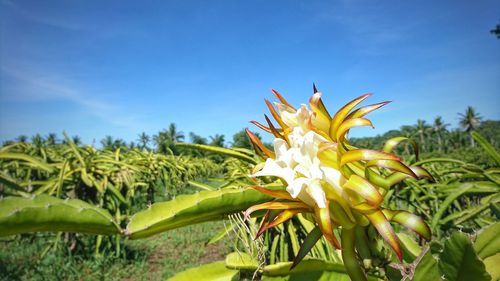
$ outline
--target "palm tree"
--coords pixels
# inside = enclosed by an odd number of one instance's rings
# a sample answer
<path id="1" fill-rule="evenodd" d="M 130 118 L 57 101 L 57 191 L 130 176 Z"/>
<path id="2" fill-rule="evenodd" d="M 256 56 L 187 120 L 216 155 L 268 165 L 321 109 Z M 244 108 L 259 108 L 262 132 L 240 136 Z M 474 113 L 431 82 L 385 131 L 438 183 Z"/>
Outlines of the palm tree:
<path id="1" fill-rule="evenodd" d="M 442 139 L 443 134 L 447 132 L 446 126 L 447 127 L 450 125 L 446 123 L 445 124 L 441 116 L 437 116 L 434 120 L 434 124 L 432 126 L 432 130 L 435 135 L 436 135 L 438 144 L 438 151 L 440 151 L 441 153 L 443 146 L 443 137 Z"/>
<path id="2" fill-rule="evenodd" d="M 43 137 L 39 134 L 35 134 L 37 135 L 34 135 L 31 139 L 32 144 L 36 147 L 42 147 L 44 142 L 44 141 Z"/>
<path id="3" fill-rule="evenodd" d="M 139 133 L 139 137 L 137 141 L 138 141 L 140 149 L 144 149 L 147 148 L 148 144 L 151 140 L 150 136 L 144 132 L 143 131 L 140 135 Z"/>
<path id="4" fill-rule="evenodd" d="M 167 135 L 164 130 L 163 132 L 159 132 L 158 134 L 153 136 L 153 141 L 156 147 L 156 151 L 159 153 L 164 153 L 171 152 L 170 147 L 169 149 L 170 144 L 170 140 L 168 139 Z"/>
<path id="5" fill-rule="evenodd" d="M 190 142 L 194 144 L 200 144 L 205 145 L 208 143 L 206 138 L 203 137 L 193 132 L 190 132 L 189 134 Z M 201 157 L 205 156 L 208 154 L 204 151 L 195 149 L 186 149 L 182 151 L 183 154 L 192 155 L 192 156 Z"/>
<path id="6" fill-rule="evenodd" d="M 113 149 L 115 142 L 114 138 L 112 136 L 108 135 L 106 137 L 100 141 L 101 144 L 103 149 L 106 149 L 113 150 Z"/>
<path id="7" fill-rule="evenodd" d="M 179 142 L 183 141 L 185 137 L 183 132 L 181 131 L 177 131 L 177 128 L 175 123 L 171 123 L 169 126 L 167 133 L 171 141 L 172 140 L 174 142 Z"/>
<path id="8" fill-rule="evenodd" d="M 123 139 L 119 138 L 115 140 L 114 140 L 112 148 L 112 150 L 117 150 L 119 148 L 123 147 L 127 147 L 127 145 L 125 141 Z"/>
<path id="9" fill-rule="evenodd" d="M 210 145 L 215 146 L 224 147 L 224 143 L 225 139 L 224 135 L 215 134 L 217 135 L 213 136 L 210 136 L 211 141 L 210 144 Z"/>
<path id="10" fill-rule="evenodd" d="M 133 141 L 131 141 L 127 146 L 128 149 L 134 149 L 138 147 L 138 145 Z"/>
<path id="11" fill-rule="evenodd" d="M 422 148 L 422 150 L 424 150 L 426 146 L 426 144 L 425 139 L 429 131 L 429 126 L 426 122 L 425 120 L 419 119 L 418 118 L 416 126 L 415 124 L 414 127 L 416 131 L 416 133 L 419 137 L 420 141 L 420 145 Z"/>
<path id="12" fill-rule="evenodd" d="M 252 144 L 247 134 L 245 129 L 243 129 L 233 135 L 233 139 L 232 146 L 235 147 L 250 149 L 252 149 Z M 254 133 L 256 137 L 262 140 L 258 132 Z"/>
<path id="13" fill-rule="evenodd" d="M 464 143 L 463 137 L 463 133 L 459 130 L 461 129 L 453 129 L 448 135 L 446 139 L 447 145 L 452 147 L 452 149 L 459 149 L 463 147 Z"/>
<path id="14" fill-rule="evenodd" d="M 3 147 L 14 144 L 16 142 L 12 140 L 5 140 L 7 141 L 3 141 L 2 146 Z"/>
<path id="15" fill-rule="evenodd" d="M 203 137 L 192 132 L 190 132 L 189 135 L 191 142 L 191 143 L 196 144 L 202 144 L 206 145 L 207 143 L 207 139 Z"/>
<path id="16" fill-rule="evenodd" d="M 46 138 L 45 141 L 47 146 L 48 145 L 54 145 L 56 144 L 58 140 L 57 139 L 57 134 L 53 133 L 49 133 Z"/>
<path id="17" fill-rule="evenodd" d="M 28 137 L 25 135 L 21 135 L 16 138 L 16 139 L 18 142 L 25 143 L 28 141 Z"/>
<path id="18" fill-rule="evenodd" d="M 77 146 L 81 145 L 82 143 L 81 137 L 77 135 L 75 135 L 71 137 L 71 142 L 72 142 Z M 63 139 L 62 142 L 64 144 L 68 144 L 68 141 L 65 139 Z"/>
<path id="19" fill-rule="evenodd" d="M 403 136 L 409 138 L 413 137 L 416 133 L 416 130 L 414 126 L 408 125 L 404 125 L 400 127 L 400 131 Z"/>
<path id="20" fill-rule="evenodd" d="M 415 127 L 408 125 L 404 125 L 400 127 L 400 129 L 401 135 L 410 139 L 411 139 L 416 135 L 416 131 Z M 410 151 L 409 148 L 410 144 L 407 142 L 405 142 L 404 145 L 404 151 L 406 155 L 410 155 Z"/>
<path id="21" fill-rule="evenodd" d="M 459 123 L 461 128 L 469 134 L 470 142 L 472 147 L 476 146 L 474 140 L 472 136 L 472 131 L 477 129 L 479 126 L 481 122 L 482 117 L 477 113 L 476 112 L 474 108 L 470 106 L 468 106 L 464 114 L 460 113 L 458 113 L 461 118 L 460 119 Z"/>
<path id="22" fill-rule="evenodd" d="M 158 153 L 169 153 L 177 154 L 177 150 L 175 146 L 175 142 L 180 142 L 184 140 L 184 135 L 182 131 L 177 131 L 176 123 L 171 123 L 168 129 L 169 130 L 165 129 L 157 134 L 158 135 L 153 136 L 153 140 L 156 145 Z"/>
<path id="23" fill-rule="evenodd" d="M 81 137 L 77 135 L 74 135 L 72 138 L 72 142 L 77 146 L 81 145 L 82 143 Z"/>

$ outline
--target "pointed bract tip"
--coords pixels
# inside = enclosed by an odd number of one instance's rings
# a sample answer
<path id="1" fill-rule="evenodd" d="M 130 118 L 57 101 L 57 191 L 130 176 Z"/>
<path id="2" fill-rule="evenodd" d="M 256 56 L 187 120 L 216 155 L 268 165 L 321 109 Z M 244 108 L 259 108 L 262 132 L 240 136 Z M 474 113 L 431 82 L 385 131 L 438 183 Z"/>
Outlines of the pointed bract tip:
<path id="1" fill-rule="evenodd" d="M 313 93 L 315 93 L 319 92 L 314 82 L 313 84 Z"/>
<path id="2" fill-rule="evenodd" d="M 259 230 L 256 235 L 254 239 L 255 240 L 257 240 L 268 228 L 267 229 L 266 225 L 262 225 L 264 226 L 260 229 Z"/>

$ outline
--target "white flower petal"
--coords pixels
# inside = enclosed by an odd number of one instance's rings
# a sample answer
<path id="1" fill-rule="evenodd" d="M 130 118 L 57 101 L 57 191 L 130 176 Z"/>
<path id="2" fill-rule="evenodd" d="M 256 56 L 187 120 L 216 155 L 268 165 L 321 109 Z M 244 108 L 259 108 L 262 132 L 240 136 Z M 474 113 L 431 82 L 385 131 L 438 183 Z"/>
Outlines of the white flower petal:
<path id="1" fill-rule="evenodd" d="M 295 172 L 299 173 L 304 176 L 308 178 L 312 177 L 310 175 L 310 173 L 309 166 L 302 165 L 303 162 L 299 162 L 299 163 L 294 169 Z"/>
<path id="2" fill-rule="evenodd" d="M 256 176 L 274 176 L 279 177 L 283 179 L 289 184 L 294 181 L 294 176 L 295 172 L 290 168 L 285 165 L 282 165 L 285 167 L 283 167 L 278 164 L 284 164 L 285 163 L 268 158 L 265 163 L 264 168 L 253 175 Z"/>
<path id="3" fill-rule="evenodd" d="M 319 208 L 325 208 L 326 206 L 326 198 L 325 193 L 322 188 L 319 180 L 315 180 L 311 182 L 310 182 L 308 186 L 306 187 L 306 191 L 314 200 Z"/>
<path id="4" fill-rule="evenodd" d="M 284 140 L 280 138 L 275 138 L 273 142 L 274 146 L 274 151 L 276 155 L 276 158 L 279 159 L 283 157 L 285 155 L 289 148 L 285 140 Z"/>
<path id="5" fill-rule="evenodd" d="M 323 171 L 324 179 L 333 189 L 340 198 L 345 198 L 348 202 L 348 196 L 345 192 L 342 187 L 346 180 L 338 170 L 328 167 L 324 166 L 320 166 L 321 170 Z"/>
<path id="6" fill-rule="evenodd" d="M 297 111 L 285 105 L 277 103 L 275 103 L 276 106 L 280 116 L 285 124 L 290 127 L 294 127 L 298 126 L 297 113 Z"/>
<path id="7" fill-rule="evenodd" d="M 286 189 L 290 194 L 293 198 L 297 198 L 300 193 L 301 193 L 303 186 L 307 183 L 307 179 L 302 177 L 299 177 L 287 185 Z"/>
<path id="8" fill-rule="evenodd" d="M 312 112 L 308 110 L 306 105 L 304 104 L 302 104 L 300 108 L 297 111 L 297 119 L 300 126 L 307 126 L 310 118 L 312 114 Z"/>
<path id="9" fill-rule="evenodd" d="M 299 200 L 303 202 L 307 205 L 311 207 L 313 207 L 317 204 L 313 198 L 306 192 L 305 188 L 303 188 L 297 197 Z"/>
<path id="10" fill-rule="evenodd" d="M 321 142 L 327 141 L 324 137 L 309 129 L 310 121 L 315 122 L 314 117 L 314 113 L 307 108 L 304 104 L 297 110 L 282 104 L 276 104 L 276 107 L 284 123 L 292 129 L 288 136 L 288 142 L 277 137 L 274 141 L 274 150 L 276 154 L 276 159 L 267 159 L 263 169 L 255 174 L 255 176 L 276 176 L 285 180 L 287 185 L 286 189 L 293 198 L 297 198 L 310 206 L 316 205 L 321 208 L 326 207 L 327 194 L 336 195 L 336 198 L 347 196 L 343 190 L 342 185 L 345 180 L 339 171 L 332 168 L 322 166 L 317 154 Z M 322 189 L 325 184 L 326 191 Z"/>
<path id="11" fill-rule="evenodd" d="M 313 162 L 310 168 L 310 174 L 311 178 L 318 179 L 323 179 L 324 176 L 322 175 L 324 174 L 320 167 L 320 161 L 316 156 L 313 160 Z"/>

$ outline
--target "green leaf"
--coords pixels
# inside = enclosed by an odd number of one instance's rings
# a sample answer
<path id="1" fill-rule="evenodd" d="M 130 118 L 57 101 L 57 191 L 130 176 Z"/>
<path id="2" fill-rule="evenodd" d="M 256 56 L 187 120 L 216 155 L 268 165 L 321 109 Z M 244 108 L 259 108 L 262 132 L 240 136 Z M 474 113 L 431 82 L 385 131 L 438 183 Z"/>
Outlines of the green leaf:
<path id="1" fill-rule="evenodd" d="M 422 166 L 422 165 L 427 163 L 442 162 L 446 162 L 453 163 L 461 165 L 461 166 L 466 165 L 466 163 L 460 160 L 455 159 L 451 158 L 426 158 L 428 159 L 421 160 L 412 164 L 415 166 Z"/>
<path id="2" fill-rule="evenodd" d="M 296 265 L 300 263 L 300 262 L 310 251 L 315 245 L 320 238 L 322 237 L 322 233 L 319 227 L 320 226 L 316 226 L 310 233 L 308 233 L 306 237 L 294 259 L 293 263 L 291 267 L 292 268 L 296 267 Z"/>
<path id="3" fill-rule="evenodd" d="M 17 179 L 13 178 L 9 175 L 6 173 L 2 171 L 0 171 L 0 183 L 7 187 L 8 187 L 16 191 L 21 194 L 28 194 L 25 189 L 17 183 Z"/>
<path id="4" fill-rule="evenodd" d="M 500 280 L 500 253 L 496 254 L 485 259 L 484 258 L 484 262 L 486 269 L 486 270 L 490 275 L 492 278 L 492 280 Z"/>
<path id="5" fill-rule="evenodd" d="M 473 131 L 472 134 L 472 136 L 483 148 L 494 160 L 497 164 L 499 167 L 500 165 L 500 153 L 483 137 L 478 133 Z"/>
<path id="6" fill-rule="evenodd" d="M 466 221 L 470 220 L 476 217 L 487 209 L 494 205 L 496 203 L 500 202 L 500 193 L 496 193 L 482 198 L 480 204 L 476 206 L 468 208 L 459 212 L 455 212 L 449 215 L 440 222 L 443 224 L 445 224 L 451 221 L 456 225 L 460 225 Z"/>
<path id="7" fill-rule="evenodd" d="M 247 162 L 251 164 L 257 164 L 257 161 L 253 158 L 245 154 L 232 149 L 225 148 L 207 145 L 198 144 L 184 143 L 177 143 L 174 145 L 181 147 L 201 150 L 215 153 L 227 156 L 236 158 Z"/>
<path id="8" fill-rule="evenodd" d="M 448 196 L 440 205 L 440 207 L 432 219 L 431 226 L 432 229 L 435 230 L 439 223 L 441 218 L 447 209 L 452 203 L 455 200 L 470 189 L 471 189 L 475 186 L 474 183 L 464 183 L 454 188 L 454 192 L 449 195 Z M 437 233 L 439 233 L 438 230 Z"/>
<path id="9" fill-rule="evenodd" d="M 441 275 L 439 271 L 437 259 L 433 256 L 432 245 L 429 245 L 430 248 L 422 258 L 416 267 L 414 276 L 412 280 L 415 281 L 421 281 L 442 280 Z M 432 244 L 437 242 L 431 242 Z"/>
<path id="10" fill-rule="evenodd" d="M 40 160 L 36 158 L 23 153 L 19 153 L 9 152 L 2 151 L 1 153 L 0 151 L 0 160 L 4 159 L 9 160 L 21 160 L 26 162 L 35 168 L 47 171 L 48 172 L 52 172 L 53 168 L 48 164 L 40 161 Z"/>
<path id="11" fill-rule="evenodd" d="M 474 244 L 474 248 L 480 258 L 484 259 L 495 254 L 500 252 L 500 222 L 497 222 L 492 225 L 483 229 L 478 233 Z"/>
<path id="12" fill-rule="evenodd" d="M 225 219 L 227 215 L 243 211 L 253 205 L 269 201 L 273 198 L 252 189 L 239 189 L 227 188 L 222 190 L 212 191 L 203 191 L 198 193 L 187 195 L 181 195 L 171 201 L 156 203 L 149 208 L 134 215 L 127 226 L 125 233 L 132 239 L 144 238 L 172 229 L 192 224 L 215 220 Z"/>
<path id="13" fill-rule="evenodd" d="M 287 229 L 289 237 L 289 240 L 292 247 L 293 253 L 295 255 L 297 255 L 299 251 L 300 247 L 299 242 L 300 244 L 299 238 L 297 234 L 297 230 L 294 225 L 292 221 L 291 220 L 288 224 L 287 222 Z"/>
<path id="14" fill-rule="evenodd" d="M 77 146 L 75 144 L 69 137 L 66 133 L 67 132 L 63 132 L 63 134 L 65 138 L 66 141 L 82 166 L 82 169 L 85 170 L 86 168 L 86 164 L 83 158 L 78 150 Z"/>
<path id="15" fill-rule="evenodd" d="M 170 281 L 193 281 L 197 280 L 214 281 L 234 281 L 239 280 L 239 271 L 237 270 L 225 268 L 225 262 L 221 261 L 207 264 L 178 273 L 172 277 L 167 280 Z"/>
<path id="16" fill-rule="evenodd" d="M 246 253 L 242 252 L 234 252 L 226 256 L 225 262 L 225 266 L 230 269 L 247 270 L 253 271 L 257 270 L 258 266 L 258 263 L 253 257 Z"/>
<path id="17" fill-rule="evenodd" d="M 109 213 L 105 210 L 76 199 L 68 200 L 64 200 L 46 195 L 38 195 L 30 198 L 14 197 L 7 197 L 0 200 L 0 236 L 5 236 L 23 233 L 48 231 L 53 232 L 61 231 L 108 235 L 120 233 L 120 230 Z"/>
<path id="18" fill-rule="evenodd" d="M 486 271 L 484 264 L 476 254 L 469 238 L 464 233 L 456 232 L 452 234 L 450 239 L 445 242 L 443 253 L 441 254 L 438 266 L 441 274 L 448 280 L 459 281 L 468 281 L 472 280 L 479 281 L 487 281 L 492 280 Z"/>

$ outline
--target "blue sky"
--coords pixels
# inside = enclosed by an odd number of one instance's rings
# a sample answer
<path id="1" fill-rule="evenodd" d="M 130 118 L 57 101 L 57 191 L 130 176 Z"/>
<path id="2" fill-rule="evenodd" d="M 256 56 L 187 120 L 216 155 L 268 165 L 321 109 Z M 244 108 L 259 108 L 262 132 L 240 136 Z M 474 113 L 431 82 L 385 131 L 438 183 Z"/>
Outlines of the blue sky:
<path id="1" fill-rule="evenodd" d="M 204 136 L 225 134 L 228 141 L 237 130 L 251 126 L 250 120 L 263 120 L 263 114 L 267 112 L 263 99 L 272 97 L 270 89 L 275 88 L 295 104 L 308 102 L 314 81 L 323 94 L 327 106 L 332 112 L 348 101 L 366 92 L 376 93 L 366 103 L 390 100 L 394 102 L 370 116 L 376 129 L 361 128 L 353 132 L 355 136 L 378 134 L 405 124 L 414 124 L 419 117 L 430 122 L 439 114 L 455 128 L 458 120 L 457 114 L 471 104 L 485 119 L 500 119 L 500 41 L 488 32 L 500 21 L 500 1 L 482 1 L 249 1 L 24 1 L 0 0 L 0 140 L 12 139 L 18 135 L 67 131 L 71 135 L 79 134 L 87 144 L 108 135 L 134 141 L 140 132 L 155 133 L 174 122 L 185 133 L 192 131 Z"/>

